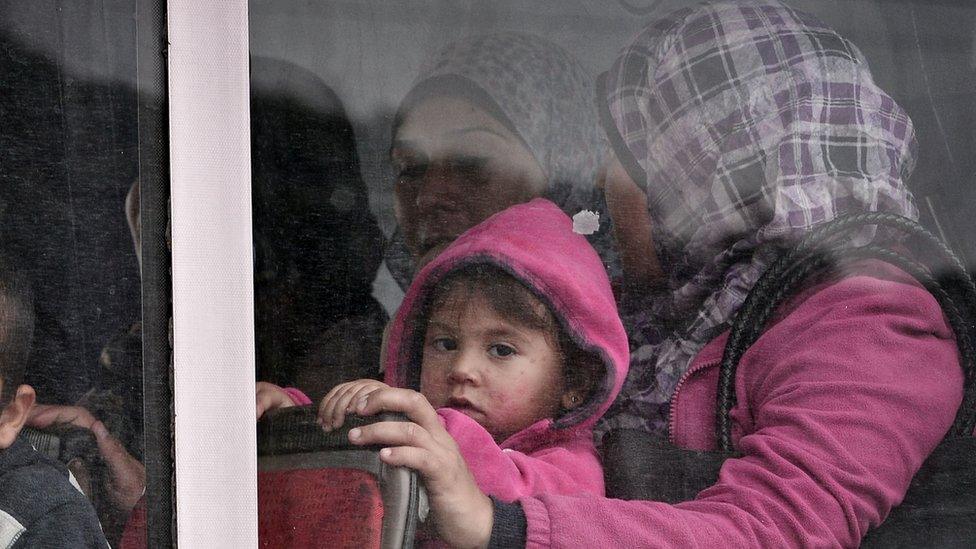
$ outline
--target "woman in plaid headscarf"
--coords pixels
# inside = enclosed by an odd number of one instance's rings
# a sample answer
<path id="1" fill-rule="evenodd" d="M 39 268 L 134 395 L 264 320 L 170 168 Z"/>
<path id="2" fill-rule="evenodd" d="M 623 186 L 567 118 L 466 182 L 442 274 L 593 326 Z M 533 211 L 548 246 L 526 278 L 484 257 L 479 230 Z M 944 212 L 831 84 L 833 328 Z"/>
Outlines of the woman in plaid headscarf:
<path id="1" fill-rule="evenodd" d="M 668 267 L 663 289 L 630 297 L 624 306 L 634 348 L 630 378 L 616 409 L 602 428 L 633 427 L 666 436 L 669 404 L 678 381 L 703 346 L 726 329 L 754 283 L 776 257 L 813 227 L 844 214 L 878 210 L 917 219 L 915 201 L 905 183 L 915 164 L 916 144 L 911 120 L 889 95 L 876 86 L 860 50 L 813 17 L 775 2 L 717 3 L 706 9 L 684 8 L 644 29 L 623 50 L 611 69 L 600 78 L 602 118 L 618 163 L 605 184 L 610 204 L 633 200 L 636 191 L 652 226 L 654 255 Z M 870 242 L 874 232 L 864 231 L 857 244 Z"/>
<path id="2" fill-rule="evenodd" d="M 608 164 L 604 185 L 626 273 L 658 290 L 625 297 L 624 312 L 631 315 L 632 376 L 608 426 L 640 428 L 686 449 L 714 450 L 716 386 L 728 323 L 759 276 L 774 257 L 816 226 L 847 212 L 880 211 L 916 217 L 916 207 L 904 183 L 914 163 L 914 132 L 909 118 L 874 81 L 857 47 L 812 17 L 773 1 L 711 2 L 679 11 L 649 26 L 628 45 L 603 80 L 605 127 L 617 157 Z M 776 318 L 740 361 L 736 372 L 732 440 L 739 457 L 725 460 L 717 482 L 682 504 L 547 496 L 466 509 L 464 523 L 437 522 L 441 535 L 453 544 L 474 546 L 739 547 L 854 546 L 902 500 L 912 477 L 949 428 L 962 397 L 962 373 L 953 336 L 935 299 L 903 272 L 884 263 L 865 260 L 841 275 L 816 281 L 778 310 Z M 867 229 L 854 238 L 863 244 L 879 236 Z M 435 521 L 444 518 L 435 506 Z"/>

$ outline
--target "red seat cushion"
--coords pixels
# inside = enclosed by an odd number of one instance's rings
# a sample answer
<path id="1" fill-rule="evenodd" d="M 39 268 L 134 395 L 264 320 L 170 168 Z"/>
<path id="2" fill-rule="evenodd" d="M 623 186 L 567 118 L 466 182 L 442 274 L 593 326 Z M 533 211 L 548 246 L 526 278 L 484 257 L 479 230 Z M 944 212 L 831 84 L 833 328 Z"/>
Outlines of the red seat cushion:
<path id="1" fill-rule="evenodd" d="M 372 474 L 359 469 L 304 469 L 258 472 L 259 533 L 260 547 L 274 548 L 337 547 L 380 548 L 382 530 L 383 508 L 378 481 Z"/>
<path id="2" fill-rule="evenodd" d="M 145 549 L 147 546 L 147 520 L 146 497 L 143 496 L 131 512 L 119 543 L 120 549 Z"/>

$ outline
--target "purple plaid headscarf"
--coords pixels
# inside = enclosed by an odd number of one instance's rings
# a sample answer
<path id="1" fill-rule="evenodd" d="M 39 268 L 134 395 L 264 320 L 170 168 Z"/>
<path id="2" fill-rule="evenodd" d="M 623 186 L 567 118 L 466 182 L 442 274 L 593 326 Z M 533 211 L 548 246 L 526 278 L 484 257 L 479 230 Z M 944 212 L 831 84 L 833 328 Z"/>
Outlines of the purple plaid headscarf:
<path id="1" fill-rule="evenodd" d="M 780 252 L 815 226 L 843 214 L 861 211 L 884 211 L 917 218 L 915 202 L 905 183 L 914 165 L 916 145 L 912 123 L 906 113 L 875 83 L 860 50 L 812 16 L 773 1 L 711 2 L 677 11 L 642 30 L 622 52 L 602 81 L 605 100 L 604 125 L 623 165 L 646 191 L 659 255 L 670 277 L 666 292 L 647 298 L 639 314 L 625 320 L 633 342 L 631 372 L 620 399 L 602 426 L 638 428 L 666 436 L 670 399 L 677 383 L 703 346 L 725 329 L 762 272 Z M 859 245 L 874 238 L 874 230 L 865 230 L 854 238 Z"/>

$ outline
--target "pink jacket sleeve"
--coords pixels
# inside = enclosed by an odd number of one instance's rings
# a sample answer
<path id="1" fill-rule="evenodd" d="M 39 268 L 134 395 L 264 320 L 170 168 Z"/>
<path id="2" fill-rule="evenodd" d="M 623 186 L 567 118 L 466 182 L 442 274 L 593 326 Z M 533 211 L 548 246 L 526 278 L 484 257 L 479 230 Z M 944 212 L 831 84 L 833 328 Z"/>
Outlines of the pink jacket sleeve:
<path id="1" fill-rule="evenodd" d="M 500 447 L 483 427 L 465 415 L 451 409 L 439 409 L 438 413 L 448 431 L 456 441 L 467 464 L 480 488 L 487 494 L 504 501 L 512 502 L 522 497 L 543 494 L 559 494 L 571 496 L 588 495 L 604 496 L 603 472 L 590 436 L 579 436 L 555 446 L 548 446 L 528 454 Z"/>
<path id="2" fill-rule="evenodd" d="M 928 293 L 917 286 L 865 277 L 854 277 L 835 284 L 810 298 L 765 333 L 741 361 L 736 380 L 738 404 L 733 412 L 740 458 L 726 460 L 716 484 L 700 493 L 695 500 L 676 504 L 545 495 L 520 499 L 527 521 L 527 547 L 629 546 L 660 547 L 736 547 L 857 546 L 868 529 L 879 524 L 904 496 L 912 476 L 948 430 L 962 397 L 962 375 L 955 346 L 939 307 Z M 684 385 L 699 386 L 699 411 L 689 402 L 673 402 L 672 407 L 685 407 L 686 416 L 677 418 L 678 444 L 687 444 L 695 430 L 713 433 L 716 367 L 700 379 L 687 379 Z M 694 401 L 694 388 L 688 387 L 684 397 Z"/>

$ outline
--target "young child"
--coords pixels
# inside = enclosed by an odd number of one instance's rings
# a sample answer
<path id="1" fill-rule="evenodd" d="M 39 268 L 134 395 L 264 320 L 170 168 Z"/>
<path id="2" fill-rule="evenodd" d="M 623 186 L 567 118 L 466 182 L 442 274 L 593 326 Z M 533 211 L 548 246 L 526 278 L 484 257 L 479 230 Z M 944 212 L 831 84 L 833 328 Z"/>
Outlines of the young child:
<path id="1" fill-rule="evenodd" d="M 319 419 L 326 431 L 341 426 L 347 413 L 373 414 L 382 409 L 404 411 L 385 399 L 416 399 L 418 394 L 391 387 L 419 390 L 457 446 L 429 429 L 382 423 L 349 432 L 351 440 L 385 429 L 378 441 L 393 446 L 381 452 L 381 458 L 397 465 L 412 465 L 406 454 L 435 456 L 425 463 L 455 464 L 458 452 L 480 489 L 503 502 L 545 493 L 576 495 L 604 495 L 603 473 L 593 441 L 592 426 L 614 400 L 627 373 L 629 347 L 602 262 L 583 237 L 573 232 L 571 220 L 551 202 L 539 199 L 503 211 L 463 234 L 416 276 L 391 326 L 385 360 L 385 384 L 371 379 L 337 385 L 320 403 Z M 274 407 L 308 403 L 303 394 L 262 384 L 263 399 Z M 405 439 L 396 431 L 406 428 L 413 434 Z"/>
<path id="2" fill-rule="evenodd" d="M 0 259 L 0 521 L 0 547 L 15 549 L 31 547 L 72 548 L 108 547 L 92 505 L 82 492 L 70 483 L 69 474 L 64 465 L 37 452 L 26 442 L 17 438 L 35 401 L 34 389 L 22 383 L 27 356 L 30 349 L 34 323 L 33 311 L 26 284 L 9 269 L 10 264 Z"/>

